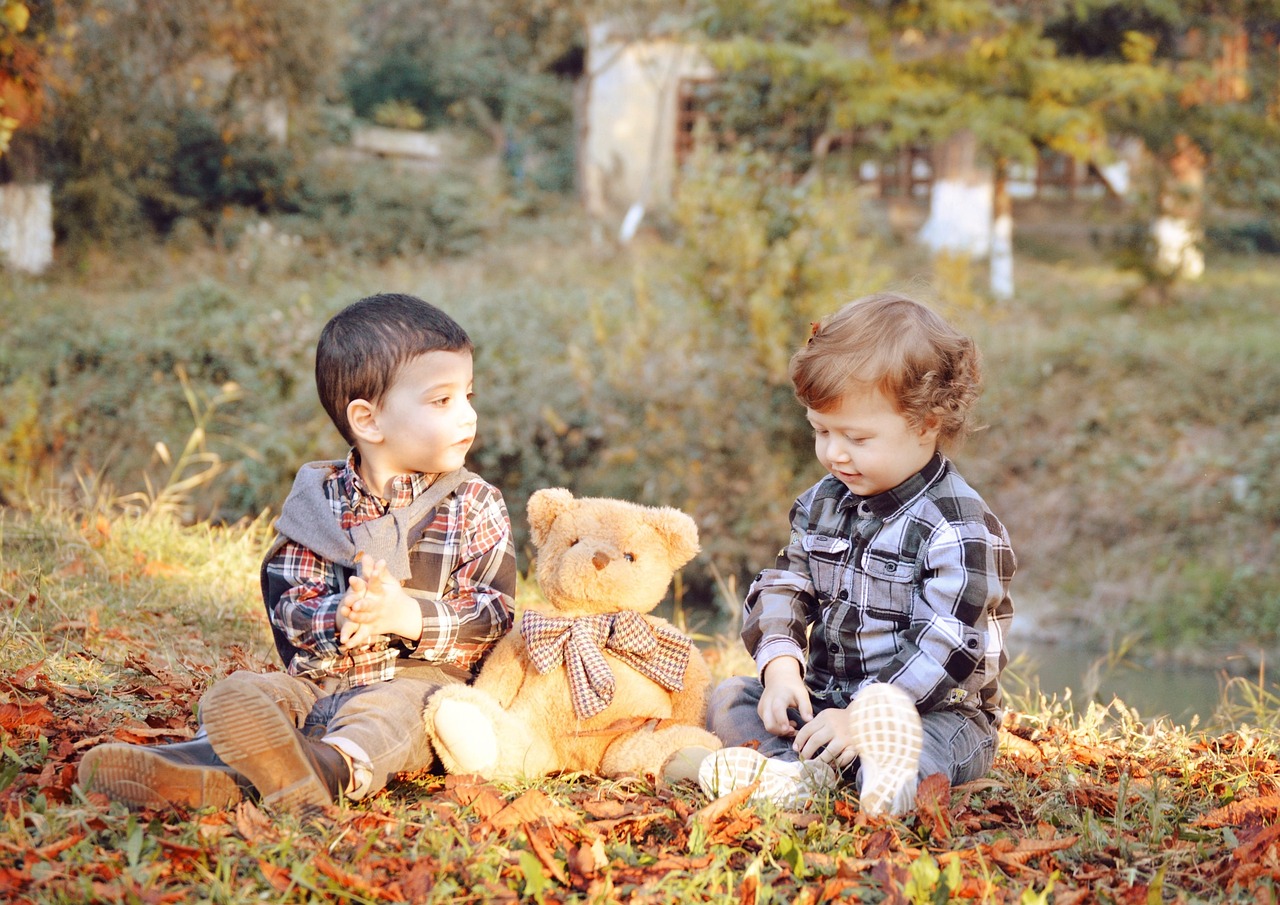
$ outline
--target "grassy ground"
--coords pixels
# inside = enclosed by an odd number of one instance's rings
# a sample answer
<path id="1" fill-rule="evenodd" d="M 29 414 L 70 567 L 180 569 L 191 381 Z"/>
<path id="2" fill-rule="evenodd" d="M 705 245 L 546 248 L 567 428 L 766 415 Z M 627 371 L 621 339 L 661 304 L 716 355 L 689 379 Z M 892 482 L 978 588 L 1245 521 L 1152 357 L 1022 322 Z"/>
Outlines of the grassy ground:
<path id="1" fill-rule="evenodd" d="M 990 778 L 958 788 L 922 786 L 919 809 L 899 820 L 864 816 L 851 795 L 841 793 L 805 812 L 780 812 L 729 798 L 710 804 L 691 787 L 575 776 L 518 785 L 490 785 L 464 778 L 404 777 L 369 802 L 339 808 L 305 826 L 245 802 L 232 811 L 131 813 L 75 786 L 75 766 L 85 749 L 106 739 L 148 744 L 181 740 L 192 732 L 194 704 L 208 683 L 236 668 L 268 668 L 271 645 L 256 593 L 255 566 L 267 534 L 261 521 L 220 528 L 178 525 L 170 515 L 129 515 L 105 506 L 78 511 L 48 507 L 0 513 L 0 900 L 10 902 L 362 902 L 486 901 L 595 902 L 1050 902 L 1273 901 L 1280 874 L 1280 787 L 1275 700 L 1255 683 L 1231 685 L 1214 728 L 1194 734 L 1143 719 L 1117 702 L 1078 714 L 1058 701 L 1019 702 L 1008 718 L 1000 755 Z M 744 668 L 744 657 L 729 639 L 705 639 L 707 654 L 720 676 Z"/>
<path id="2" fill-rule="evenodd" d="M 925 788 L 920 811 L 901 820 L 869 820 L 846 795 L 799 815 L 703 801 L 694 790 L 572 777 L 517 787 L 409 776 L 372 801 L 304 827 L 245 805 L 230 813 L 127 813 L 74 788 L 75 765 L 86 747 L 106 739 L 165 743 L 190 734 L 197 697 L 210 682 L 240 666 L 269 667 L 272 654 L 255 578 L 269 518 L 300 461 L 340 454 L 310 389 L 309 352 L 327 314 L 369 290 L 402 288 L 438 302 L 465 321 L 479 342 L 480 470 L 504 489 L 520 532 L 523 498 L 543 485 L 676 505 L 696 515 L 704 538 L 700 566 L 731 590 L 774 552 L 790 498 L 816 476 L 792 402 L 746 377 L 735 325 L 711 318 L 693 290 L 680 247 L 650 237 L 623 254 L 572 222 L 526 224 L 477 254 L 452 261 L 395 260 L 379 267 L 315 256 L 266 232 L 228 257 L 158 247 L 86 261 L 39 281 L 6 276 L 0 287 L 0 628 L 0 900 L 21 902 L 614 900 L 751 902 L 882 901 L 1273 901 L 1280 801 L 1275 687 L 1258 668 L 1229 681 L 1214 723 L 1191 733 L 1106 702 L 1084 709 L 1029 694 L 1016 701 L 991 778 L 961 789 Z M 978 337 L 989 366 L 980 432 L 956 458 L 1009 526 L 1021 559 L 1015 594 L 1051 638 L 1079 633 L 1127 650 L 1131 640 L 1175 658 L 1213 663 L 1245 651 L 1253 664 L 1280 639 L 1280 484 L 1280 328 L 1273 311 L 1280 275 L 1252 259 L 1216 260 L 1206 281 L 1159 309 L 1132 305 L 1125 278 L 1094 258 L 1019 259 L 1019 299 L 999 308 L 935 274 L 949 313 Z M 750 668 L 735 639 L 702 638 L 719 676 Z M 909 287 L 925 265 L 890 250 L 891 285 Z M 687 606 L 705 605 L 708 585 L 689 574 Z"/>
<path id="3" fill-rule="evenodd" d="M 310 355 L 326 316 L 365 292 L 391 288 L 420 294 L 461 318 L 476 339 L 480 439 L 469 464 L 503 489 L 520 537 L 525 499 L 542 486 L 681 507 L 699 521 L 704 552 L 685 572 L 691 600 L 710 605 L 717 577 L 744 582 L 776 553 L 790 500 L 819 475 L 800 412 L 786 388 L 768 384 L 737 321 L 707 304 L 697 264 L 681 244 L 649 235 L 624 251 L 599 238 L 578 218 L 567 216 L 514 223 L 473 255 L 448 260 L 398 259 L 376 266 L 254 231 L 229 254 L 153 246 L 81 261 L 40 280 L 0 277 L 0 502 L 22 506 L 51 492 L 78 505 L 125 495 L 134 509 L 174 509 L 187 520 L 238 521 L 279 505 L 300 462 L 343 454 L 313 395 Z M 887 286 L 924 292 L 980 340 L 989 373 L 977 417 L 986 427 L 955 454 L 960 467 L 1009 527 L 1020 560 L 1015 590 L 1025 613 L 1038 612 L 1047 638 L 1082 636 L 1101 647 L 1217 667 L 1227 661 L 1249 674 L 1280 641 L 1280 375 L 1280 323 L 1273 311 L 1280 275 L 1260 259 L 1214 257 L 1207 278 L 1158 309 L 1130 303 L 1133 281 L 1087 251 L 1018 259 L 1018 299 L 998 307 L 971 291 L 981 275 L 950 273 L 900 247 L 878 249 L 875 269 L 831 299 Z M 181 478 L 193 482 L 177 496 L 156 496 Z M 201 441 L 183 458 L 195 424 Z"/>

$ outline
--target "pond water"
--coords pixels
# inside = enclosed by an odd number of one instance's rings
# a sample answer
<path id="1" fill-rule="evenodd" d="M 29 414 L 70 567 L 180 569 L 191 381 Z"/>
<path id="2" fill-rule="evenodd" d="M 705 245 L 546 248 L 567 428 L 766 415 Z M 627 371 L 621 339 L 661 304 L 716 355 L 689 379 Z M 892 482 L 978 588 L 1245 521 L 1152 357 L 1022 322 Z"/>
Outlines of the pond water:
<path id="1" fill-rule="evenodd" d="M 1165 716 L 1175 724 L 1189 726 L 1197 717 L 1200 728 L 1211 725 L 1222 698 L 1225 679 L 1220 669 L 1193 668 L 1147 665 L 1132 660 L 1110 663 L 1106 655 L 1096 651 L 1068 645 L 1051 645 L 1016 640 L 1010 643 L 1011 666 L 1006 670 L 1005 686 L 1015 706 L 1027 701 L 1035 702 L 1034 691 L 1063 700 L 1069 688 L 1072 708 L 1078 714 L 1083 713 L 1091 700 L 1105 704 L 1117 697 L 1146 720 Z"/>
<path id="2" fill-rule="evenodd" d="M 1009 642 L 1010 665 L 1005 676 L 1006 693 L 1014 707 L 1038 705 L 1037 692 L 1064 700 L 1070 688 L 1070 704 L 1075 713 L 1082 714 L 1091 700 L 1106 704 L 1117 698 L 1147 721 L 1163 717 L 1178 725 L 1189 726 L 1197 720 L 1200 728 L 1212 726 L 1221 703 L 1226 679 L 1221 668 L 1179 667 L 1147 664 L 1135 653 L 1115 663 L 1097 649 L 1045 640 L 1049 633 L 1036 629 L 1037 619 L 1031 615 L 1020 632 L 1015 619 L 1015 633 Z M 689 631 L 706 636 L 717 636 L 727 643 L 736 643 L 737 627 L 734 618 L 710 608 L 685 609 L 684 618 Z M 669 601 L 655 613 L 672 620 Z"/>

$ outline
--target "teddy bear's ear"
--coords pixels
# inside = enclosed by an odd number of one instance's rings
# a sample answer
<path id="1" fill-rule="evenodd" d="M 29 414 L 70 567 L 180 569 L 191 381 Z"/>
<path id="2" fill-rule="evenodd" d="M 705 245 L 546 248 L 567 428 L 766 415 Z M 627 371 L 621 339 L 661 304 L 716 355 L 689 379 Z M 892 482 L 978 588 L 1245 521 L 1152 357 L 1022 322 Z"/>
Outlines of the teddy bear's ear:
<path id="1" fill-rule="evenodd" d="M 647 521 L 659 535 L 667 549 L 672 569 L 677 569 L 689 562 L 700 550 L 697 525 L 693 518 L 681 511 L 673 508 L 664 507 L 652 510 L 648 517 Z"/>
<path id="2" fill-rule="evenodd" d="M 574 500 L 573 494 L 569 490 L 561 488 L 550 488 L 536 491 L 529 499 L 526 508 L 533 544 L 540 548 L 545 542 L 556 519 L 571 506 Z"/>

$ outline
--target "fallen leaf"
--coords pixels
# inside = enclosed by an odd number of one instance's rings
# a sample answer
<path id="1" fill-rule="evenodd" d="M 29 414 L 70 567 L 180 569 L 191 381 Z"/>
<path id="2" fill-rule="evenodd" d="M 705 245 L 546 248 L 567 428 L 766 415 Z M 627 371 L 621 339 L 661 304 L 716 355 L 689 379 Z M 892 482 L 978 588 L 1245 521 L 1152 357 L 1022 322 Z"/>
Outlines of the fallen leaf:
<path id="1" fill-rule="evenodd" d="M 278 837 L 278 832 L 271 818 L 253 803 L 249 801 L 242 801 L 236 805 L 234 815 L 236 829 L 245 840 L 251 844 L 274 842 Z"/>
<path id="2" fill-rule="evenodd" d="M 696 820 L 708 827 L 729 812 L 737 809 L 751 798 L 759 785 L 758 781 L 737 789 L 712 801 L 707 805 L 692 814 L 688 819 L 689 826 Z"/>
<path id="3" fill-rule="evenodd" d="M 526 792 L 506 806 L 489 820 L 490 824 L 496 828 L 510 829 L 525 823 L 545 822 L 554 825 L 571 825 L 581 822 L 581 816 L 574 810 L 554 804 L 546 794 L 539 790 L 534 789 Z"/>
<path id="4" fill-rule="evenodd" d="M 11 731 L 23 726 L 44 726 L 54 721 L 54 714 L 42 704 L 28 704 L 2 703 L 0 707 L 0 728 Z"/>
<path id="5" fill-rule="evenodd" d="M 1263 797 L 1240 800 L 1206 813 L 1192 822 L 1193 826 L 1216 828 L 1228 826 L 1238 827 L 1250 822 L 1260 822 L 1274 821 L 1280 813 L 1280 794 Z"/>
<path id="6" fill-rule="evenodd" d="M 523 830 L 530 849 L 549 873 L 562 885 L 570 885 L 562 865 L 554 856 L 551 846 L 534 827 L 524 824 Z"/>
<path id="7" fill-rule="evenodd" d="M 924 778 L 917 788 L 916 811 L 920 826 L 930 831 L 932 838 L 939 840 L 949 839 L 951 835 L 951 819 L 949 811 L 951 787 L 948 777 L 938 772 Z"/>
<path id="8" fill-rule="evenodd" d="M 288 869 L 270 863 L 259 858 L 258 864 L 267 882 L 276 890 L 283 893 L 289 891 L 293 885 L 291 875 Z"/>

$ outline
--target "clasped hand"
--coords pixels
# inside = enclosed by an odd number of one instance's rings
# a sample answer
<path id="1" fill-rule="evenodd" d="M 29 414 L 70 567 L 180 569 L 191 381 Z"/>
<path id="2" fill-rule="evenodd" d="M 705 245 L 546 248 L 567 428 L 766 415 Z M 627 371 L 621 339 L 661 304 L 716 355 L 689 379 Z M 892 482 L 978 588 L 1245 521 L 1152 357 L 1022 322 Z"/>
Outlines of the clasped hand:
<path id="1" fill-rule="evenodd" d="M 400 630 L 405 622 L 405 601 L 413 603 L 398 581 L 388 572 L 385 560 L 379 560 L 372 566 L 364 569 L 362 561 L 357 563 L 359 572 L 350 579 L 348 589 L 339 605 L 337 620 L 339 649 L 345 652 L 368 645 L 388 634 L 406 634 Z"/>
<path id="2" fill-rule="evenodd" d="M 792 748 L 805 760 L 817 759 L 839 769 L 850 765 L 858 754 L 851 741 L 849 714 L 842 708 L 831 708 L 814 714 L 808 691 L 801 675 L 799 662 L 790 657 L 781 657 L 767 664 L 763 678 L 764 686 L 758 706 L 758 713 L 767 731 L 779 737 L 793 738 Z M 788 714 L 792 709 L 799 715 L 799 724 Z"/>

